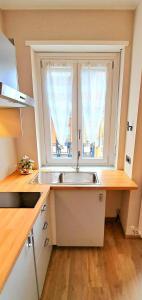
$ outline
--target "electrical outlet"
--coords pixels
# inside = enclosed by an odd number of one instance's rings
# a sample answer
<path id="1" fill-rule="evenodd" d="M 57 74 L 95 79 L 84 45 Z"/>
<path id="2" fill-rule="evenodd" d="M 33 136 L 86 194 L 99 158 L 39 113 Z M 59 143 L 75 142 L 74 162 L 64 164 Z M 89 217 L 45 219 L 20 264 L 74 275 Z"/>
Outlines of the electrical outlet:
<path id="1" fill-rule="evenodd" d="M 133 225 L 131 226 L 130 227 L 132 232 L 134 236 L 139 236 L 140 234 L 138 229 Z"/>

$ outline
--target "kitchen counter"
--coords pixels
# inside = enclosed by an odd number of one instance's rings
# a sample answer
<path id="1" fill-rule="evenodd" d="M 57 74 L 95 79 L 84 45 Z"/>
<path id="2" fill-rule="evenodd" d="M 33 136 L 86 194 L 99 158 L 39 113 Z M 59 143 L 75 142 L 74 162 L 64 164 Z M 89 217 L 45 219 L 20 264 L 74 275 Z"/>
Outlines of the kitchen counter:
<path id="1" fill-rule="evenodd" d="M 43 192 L 36 206 L 32 209 L 12 208 L 0 209 L 0 291 L 1 291 L 6 280 L 22 248 L 33 225 L 49 191 L 47 188 L 47 192 Z"/>
<path id="2" fill-rule="evenodd" d="M 15 172 L 4 180 L 0 181 L 0 192 L 29 192 L 27 191 L 34 192 L 38 192 L 47 191 L 47 189 L 96 189 L 101 190 L 99 189 L 108 190 L 133 190 L 137 189 L 137 187 L 136 183 L 127 176 L 124 171 L 118 170 L 113 170 L 109 169 L 99 170 L 97 168 L 97 173 L 100 183 L 101 184 L 95 185 L 96 184 L 88 185 L 59 185 L 61 184 L 56 185 L 52 185 L 46 184 L 42 185 L 38 184 L 30 184 L 29 182 L 35 177 L 38 172 L 37 170 L 32 173 L 33 174 L 27 175 L 21 175 L 17 172 Z"/>
<path id="3" fill-rule="evenodd" d="M 22 247 L 27 238 L 28 234 L 32 227 L 40 210 L 42 205 L 44 202 L 46 197 L 51 189 L 89 189 L 122 190 L 133 190 L 137 189 L 136 183 L 129 178 L 123 171 L 111 170 L 96 170 L 100 181 L 100 185 L 82 186 L 56 186 L 33 184 L 29 184 L 29 183 L 37 173 L 39 171 L 35 171 L 29 175 L 20 175 L 16 172 L 9 176 L 5 179 L 0 182 L 0 192 L 42 192 L 40 199 L 36 204 L 35 208 L 31 209 L 13 208 L 0 209 L 0 289 L 1 291 Z"/>
<path id="4" fill-rule="evenodd" d="M 50 190 L 50 186 L 39 186 L 34 185 L 34 186 L 28 184 L 28 182 L 37 172 L 36 170 L 33 174 L 26 176 L 21 176 L 16 172 L 4 180 L 0 184 L 0 192 L 22 192 L 20 191 L 27 192 L 33 192 L 37 191 L 42 192 L 42 194 L 39 200 L 34 208 L 27 209 L 17 208 L 12 208 L 0 209 L 0 291 L 1 291 L 14 264 L 27 238 L 28 234 L 31 229 L 44 202 Z"/>
<path id="5" fill-rule="evenodd" d="M 56 189 L 80 189 L 86 189 L 105 190 L 133 190 L 137 189 L 137 187 L 136 183 L 127 176 L 124 171 L 118 170 L 108 170 L 104 169 L 106 170 L 96 170 L 99 181 L 99 184 L 83 185 L 60 185 L 61 184 L 55 185 L 50 185 L 50 188 L 55 190 Z"/>

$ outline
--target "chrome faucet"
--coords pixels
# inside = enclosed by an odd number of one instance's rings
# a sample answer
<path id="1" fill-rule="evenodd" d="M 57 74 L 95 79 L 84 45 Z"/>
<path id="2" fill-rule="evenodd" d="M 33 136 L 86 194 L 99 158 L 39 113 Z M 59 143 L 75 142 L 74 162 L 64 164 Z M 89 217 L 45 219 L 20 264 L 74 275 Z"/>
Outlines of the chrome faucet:
<path id="1" fill-rule="evenodd" d="M 78 151 L 77 154 L 77 160 L 76 171 L 78 174 L 79 170 L 79 161 L 80 155 L 80 151 Z"/>

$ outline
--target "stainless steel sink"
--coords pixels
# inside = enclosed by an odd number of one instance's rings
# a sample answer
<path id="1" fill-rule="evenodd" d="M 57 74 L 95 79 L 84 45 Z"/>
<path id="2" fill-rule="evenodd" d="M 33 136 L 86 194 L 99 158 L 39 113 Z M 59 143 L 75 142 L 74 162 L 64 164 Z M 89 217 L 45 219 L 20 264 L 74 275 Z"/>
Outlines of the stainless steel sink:
<path id="1" fill-rule="evenodd" d="M 98 177 L 96 172 L 93 173 L 89 172 L 39 172 L 33 179 L 30 183 L 35 184 L 44 184 L 63 185 L 92 185 L 99 184 L 99 182 Z"/>
<path id="2" fill-rule="evenodd" d="M 34 208 L 39 199 L 41 194 L 38 192 L 0 192 L 0 208 Z"/>

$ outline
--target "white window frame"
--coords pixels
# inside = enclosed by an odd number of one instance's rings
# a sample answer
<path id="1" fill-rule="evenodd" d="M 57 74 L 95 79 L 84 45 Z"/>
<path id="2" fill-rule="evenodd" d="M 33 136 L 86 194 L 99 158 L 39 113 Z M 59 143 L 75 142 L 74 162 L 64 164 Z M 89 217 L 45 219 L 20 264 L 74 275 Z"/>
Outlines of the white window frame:
<path id="1" fill-rule="evenodd" d="M 113 67 L 113 62 L 115 62 L 111 59 L 109 60 L 104 59 L 104 66 L 107 66 L 109 76 L 107 77 L 108 85 L 106 98 L 105 105 L 105 112 L 104 133 L 104 138 L 103 155 L 103 159 L 96 159 L 88 158 L 83 159 L 82 156 L 82 136 L 81 134 L 81 139 L 79 141 L 79 150 L 81 151 L 80 164 L 85 166 L 94 164 L 95 165 L 105 165 L 103 166 L 109 165 L 114 163 L 114 154 L 112 157 L 112 153 L 114 153 L 115 149 L 111 149 L 110 145 L 114 146 L 113 145 L 111 141 L 113 138 L 115 143 L 115 137 L 109 135 L 109 131 L 112 126 L 116 126 L 112 122 L 111 114 L 112 98 L 112 87 Z M 79 84 L 77 85 L 79 86 L 78 93 L 78 100 L 79 98 L 78 105 L 79 103 L 78 109 L 80 113 L 78 114 L 79 122 L 78 121 L 79 130 L 82 126 L 82 113 L 81 94 L 81 90 L 80 75 L 80 70 L 81 66 L 79 64 L 78 80 Z M 94 59 L 96 60 L 89 60 L 90 63 L 103 66 L 103 64 L 102 60 L 98 59 L 99 60 Z"/>
<path id="2" fill-rule="evenodd" d="M 41 76 L 42 78 L 43 99 L 43 108 L 42 112 L 44 121 L 44 142 L 46 146 L 46 154 L 45 152 L 46 158 L 46 164 L 51 165 L 67 165 L 65 164 L 71 165 L 75 165 L 76 163 L 76 159 L 77 139 L 76 133 L 77 131 L 77 95 L 76 90 L 77 92 L 77 80 L 76 76 L 73 75 L 73 86 L 72 107 L 72 115 L 73 119 L 72 126 L 72 132 L 73 138 L 72 147 L 73 157 L 64 159 L 64 158 L 57 159 L 52 157 L 51 144 L 51 131 L 50 114 L 48 105 L 46 104 L 46 100 L 43 98 L 47 98 L 47 91 L 45 87 L 46 85 L 45 79 L 46 81 L 46 76 L 45 71 L 46 73 L 46 68 L 44 68 L 44 64 L 46 65 L 48 61 L 49 60 L 42 60 Z M 76 63 L 75 65 L 73 60 L 68 62 L 73 65 L 73 74 L 76 74 Z M 61 58 L 60 62 L 61 64 L 67 62 Z M 52 59 L 50 59 L 51 64 L 52 63 Z M 57 63 L 60 60 L 56 60 Z M 55 61 L 54 59 L 53 64 Z"/>
<path id="3" fill-rule="evenodd" d="M 37 87 L 38 100 L 36 112 L 36 115 L 38 119 L 39 139 L 40 166 L 53 165 L 61 165 L 61 162 L 63 166 L 67 164 L 70 165 L 76 165 L 76 157 L 71 164 L 69 159 L 65 160 L 61 159 L 61 161 L 49 161 L 49 153 L 47 153 L 47 146 L 45 137 L 46 135 L 45 131 L 46 131 L 44 124 L 44 105 L 42 79 L 41 70 L 41 66 L 44 60 L 53 59 L 62 59 L 60 60 L 67 59 L 70 61 L 83 59 L 86 60 L 98 60 L 96 61 L 102 60 L 106 61 L 107 60 L 112 62 L 111 67 L 112 65 L 112 71 L 113 75 L 111 79 L 112 80 L 111 101 L 111 106 L 113 113 L 111 112 L 110 120 L 111 124 L 110 129 L 111 127 L 110 139 L 108 148 L 108 152 L 110 155 L 106 155 L 104 160 L 98 160 L 94 159 L 92 163 L 92 159 L 84 161 L 84 163 L 81 159 L 81 165 L 94 165 L 111 166 L 115 164 L 116 152 L 116 142 L 117 136 L 116 129 L 118 120 L 117 115 L 118 117 L 118 98 L 119 82 L 120 60 L 120 52 L 116 53 L 36 53 L 35 62 L 35 67 Z M 47 128 L 49 129 L 49 124 L 47 124 Z"/>

